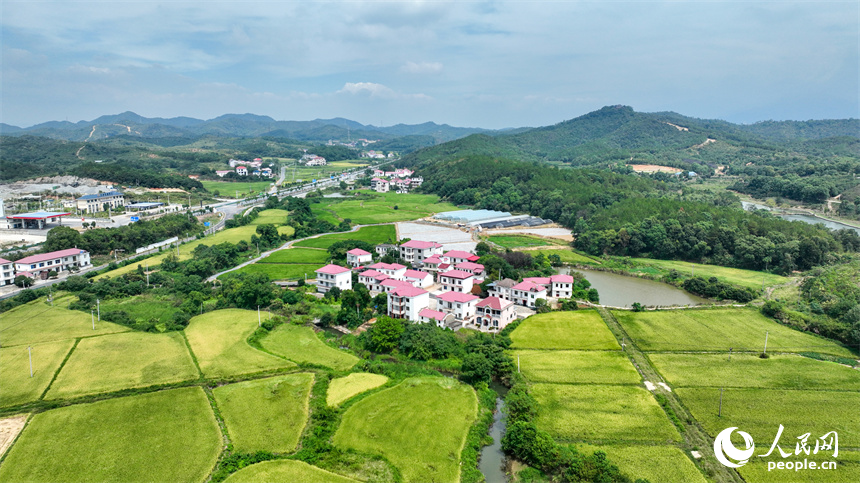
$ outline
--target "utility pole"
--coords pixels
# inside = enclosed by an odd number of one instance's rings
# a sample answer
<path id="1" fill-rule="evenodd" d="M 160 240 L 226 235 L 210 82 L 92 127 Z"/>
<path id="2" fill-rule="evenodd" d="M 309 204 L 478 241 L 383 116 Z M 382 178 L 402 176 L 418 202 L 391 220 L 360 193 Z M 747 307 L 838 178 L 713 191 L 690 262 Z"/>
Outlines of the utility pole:
<path id="1" fill-rule="evenodd" d="M 91 316 L 92 326 L 92 330 L 95 330 L 95 319 L 93 310 L 91 308 Z"/>
<path id="2" fill-rule="evenodd" d="M 719 404 L 718 417 L 721 417 L 721 411 L 723 395 L 723 388 L 721 388 L 720 391 L 720 397 Z"/>
<path id="3" fill-rule="evenodd" d="M 764 347 L 764 351 L 763 354 L 766 354 L 767 345 L 768 339 L 769 331 L 766 331 L 766 338 Z"/>
<path id="4" fill-rule="evenodd" d="M 261 320 L 260 307 L 258 304 L 258 327 L 261 327 Z"/>
<path id="5" fill-rule="evenodd" d="M 97 307 L 98 319 L 100 322 L 100 301 L 101 300 L 97 299 Z"/>

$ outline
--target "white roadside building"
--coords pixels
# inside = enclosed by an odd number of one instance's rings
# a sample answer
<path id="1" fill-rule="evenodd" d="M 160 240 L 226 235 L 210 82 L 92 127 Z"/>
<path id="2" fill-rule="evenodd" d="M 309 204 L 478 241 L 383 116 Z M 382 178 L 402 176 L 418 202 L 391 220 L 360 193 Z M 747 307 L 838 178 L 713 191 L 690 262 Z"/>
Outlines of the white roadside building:
<path id="1" fill-rule="evenodd" d="M 352 286 L 351 269 L 336 265 L 330 264 L 316 270 L 317 292 L 325 293 L 335 287 L 341 290 L 351 290 Z"/>

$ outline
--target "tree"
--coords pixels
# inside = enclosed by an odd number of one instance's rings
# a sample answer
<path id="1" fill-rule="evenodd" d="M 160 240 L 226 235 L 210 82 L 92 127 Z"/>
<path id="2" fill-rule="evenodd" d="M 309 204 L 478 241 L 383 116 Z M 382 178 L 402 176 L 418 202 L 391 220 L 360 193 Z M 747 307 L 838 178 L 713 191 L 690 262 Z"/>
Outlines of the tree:
<path id="1" fill-rule="evenodd" d="M 79 232 L 69 227 L 64 226 L 60 226 L 51 229 L 48 233 L 46 240 L 43 246 L 45 252 L 50 252 L 73 248 L 79 246 L 83 246 L 81 236 Z"/>
<path id="2" fill-rule="evenodd" d="M 30 287 L 34 284 L 34 279 L 23 275 L 19 275 L 15 277 L 14 282 L 15 285 L 22 288 L 26 287 Z"/>
<path id="3" fill-rule="evenodd" d="M 482 382 L 490 383 L 493 372 L 493 364 L 486 355 L 480 352 L 468 353 L 464 358 L 461 370 L 461 376 L 463 380 L 471 384 Z"/>
<path id="4" fill-rule="evenodd" d="M 367 336 L 367 348 L 373 352 L 380 353 L 388 353 L 398 347 L 401 336 L 405 329 L 404 325 L 401 321 L 385 316 L 380 316 L 375 324 L 366 332 Z"/>

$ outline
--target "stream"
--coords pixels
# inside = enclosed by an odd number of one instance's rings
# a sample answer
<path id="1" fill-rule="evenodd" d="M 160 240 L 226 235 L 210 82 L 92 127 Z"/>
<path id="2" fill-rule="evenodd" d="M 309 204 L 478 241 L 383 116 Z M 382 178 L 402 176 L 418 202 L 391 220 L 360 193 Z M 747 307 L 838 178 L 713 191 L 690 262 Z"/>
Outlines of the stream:
<path id="1" fill-rule="evenodd" d="M 481 448 L 480 458 L 478 468 L 484 476 L 487 483 L 506 483 L 508 480 L 505 472 L 506 460 L 505 456 L 501 448 L 501 441 L 506 428 L 506 419 L 504 411 L 504 403 L 503 398 L 507 391 L 507 388 L 497 382 L 493 382 L 490 387 L 497 393 L 496 408 L 493 417 L 493 423 L 490 428 L 489 434 L 493 439 L 493 444 Z"/>

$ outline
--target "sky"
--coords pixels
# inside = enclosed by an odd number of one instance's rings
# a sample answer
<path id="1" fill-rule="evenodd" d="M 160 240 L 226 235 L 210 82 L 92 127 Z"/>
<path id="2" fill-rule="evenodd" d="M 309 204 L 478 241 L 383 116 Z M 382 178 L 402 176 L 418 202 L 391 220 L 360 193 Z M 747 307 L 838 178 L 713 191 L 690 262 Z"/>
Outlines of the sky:
<path id="1" fill-rule="evenodd" d="M 0 122 L 23 127 L 54 120 L 80 121 L 131 110 L 146 117 L 188 116 L 207 120 L 227 113 L 255 113 L 283 121 L 341 117 L 379 126 L 433 122 L 468 127 L 498 128 L 549 125 L 579 116 L 607 105 L 624 104 L 642 112 L 673 111 L 689 116 L 749 123 L 765 120 L 860 118 L 860 1 L 833 2 L 747 1 L 396 1 L 383 2 L 253 1 L 207 2 L 1 0 L 0 15 Z"/>

